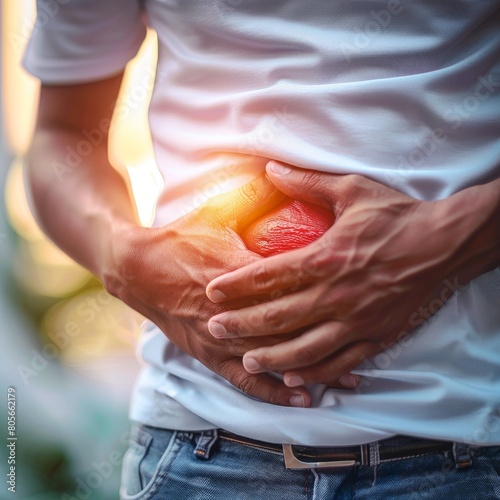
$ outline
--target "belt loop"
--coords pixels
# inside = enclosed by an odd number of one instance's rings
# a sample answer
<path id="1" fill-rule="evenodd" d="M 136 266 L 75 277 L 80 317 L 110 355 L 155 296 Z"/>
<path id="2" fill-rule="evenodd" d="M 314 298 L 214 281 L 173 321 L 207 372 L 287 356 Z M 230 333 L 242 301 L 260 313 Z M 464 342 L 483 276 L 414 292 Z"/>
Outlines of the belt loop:
<path id="1" fill-rule="evenodd" d="M 453 452 L 456 469 L 469 468 L 472 464 L 472 459 L 470 446 L 466 443 L 454 442 L 453 445 Z"/>
<path id="2" fill-rule="evenodd" d="M 369 444 L 363 444 L 361 445 L 360 446 L 361 452 L 360 461 L 360 465 L 370 465 L 370 459 L 371 461 Z"/>
<path id="3" fill-rule="evenodd" d="M 213 430 L 205 431 L 200 433 L 195 450 L 194 451 L 194 455 L 199 459 L 209 460 L 212 448 L 218 439 L 218 434 L 216 429 Z"/>
<path id="4" fill-rule="evenodd" d="M 369 446 L 369 465 L 372 466 L 378 466 L 380 463 L 380 451 L 379 442 L 377 441 L 375 442 L 369 443 L 368 448 Z"/>

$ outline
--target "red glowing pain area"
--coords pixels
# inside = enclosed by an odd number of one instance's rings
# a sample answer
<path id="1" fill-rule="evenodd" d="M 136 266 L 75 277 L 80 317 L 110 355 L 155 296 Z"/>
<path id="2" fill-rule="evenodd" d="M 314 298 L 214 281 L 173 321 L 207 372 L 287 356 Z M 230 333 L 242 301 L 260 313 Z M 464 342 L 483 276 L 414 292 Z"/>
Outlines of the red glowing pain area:
<path id="1" fill-rule="evenodd" d="M 248 249 L 263 256 L 267 257 L 291 250 L 303 247 L 318 239 L 335 222 L 334 214 L 329 210 L 307 203 L 296 200 L 287 199 L 267 214 L 247 227 L 241 236 Z"/>

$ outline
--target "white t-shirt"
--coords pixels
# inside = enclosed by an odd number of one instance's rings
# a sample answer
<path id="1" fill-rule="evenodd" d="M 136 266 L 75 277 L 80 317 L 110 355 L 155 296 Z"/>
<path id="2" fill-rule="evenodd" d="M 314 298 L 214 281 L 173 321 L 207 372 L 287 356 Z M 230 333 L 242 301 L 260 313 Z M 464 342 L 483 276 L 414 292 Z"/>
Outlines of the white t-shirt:
<path id="1" fill-rule="evenodd" d="M 261 171 L 268 159 L 282 160 L 298 166 L 329 172 L 362 174 L 416 198 L 428 200 L 443 198 L 468 186 L 488 182 L 500 176 L 500 2 L 496 0 L 413 0 L 357 0 L 211 0 L 57 0 L 59 11 L 36 29 L 25 56 L 25 67 L 45 83 L 83 82 L 106 77 L 121 69 L 137 50 L 144 35 L 144 18 L 158 33 L 159 51 L 157 78 L 149 114 L 157 161 L 166 183 L 156 214 L 155 225 L 168 224 L 212 196 L 250 180 Z M 141 354 L 146 363 L 137 383 L 131 410 L 132 419 L 160 427 L 197 430 L 219 427 L 264 441 L 302 443 L 308 445 L 350 445 L 401 434 L 500 445 L 500 268 L 474 279 L 466 288 L 456 292 L 456 283 L 443 282 L 443 294 L 452 295 L 443 308 L 409 337 L 356 370 L 365 378 L 358 392 L 312 386 L 313 408 L 278 407 L 250 398 L 174 346 L 158 328 L 148 323 L 141 342 Z"/>

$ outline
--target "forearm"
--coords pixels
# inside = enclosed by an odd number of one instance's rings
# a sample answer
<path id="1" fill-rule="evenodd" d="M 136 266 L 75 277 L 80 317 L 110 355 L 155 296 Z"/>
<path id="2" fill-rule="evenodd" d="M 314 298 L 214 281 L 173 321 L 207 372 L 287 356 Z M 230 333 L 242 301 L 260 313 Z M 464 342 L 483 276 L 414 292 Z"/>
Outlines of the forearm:
<path id="1" fill-rule="evenodd" d="M 281 165 L 277 170 L 272 162 L 266 170 L 272 182 L 290 198 L 327 201 L 335 213 L 335 223 L 321 238 L 304 248 L 265 259 L 217 278 L 208 285 L 207 293 L 217 304 L 257 296 L 270 298 L 253 306 L 223 312 L 209 319 L 209 329 L 216 338 L 254 338 L 264 333 L 279 335 L 302 329 L 300 336 L 269 347 L 260 348 L 246 353 L 244 363 L 249 372 L 275 371 L 284 372 L 285 381 L 290 387 L 304 383 L 321 382 L 331 384 L 360 364 L 362 360 L 372 357 L 422 323 L 429 315 L 421 316 L 420 311 L 437 310 L 451 295 L 442 288 L 448 278 L 458 287 L 500 265 L 500 180 L 463 190 L 446 199 L 435 201 L 419 201 L 360 176 L 342 176 L 314 172 Z M 294 276 L 301 286 L 289 293 L 290 276 Z"/>
<path id="2" fill-rule="evenodd" d="M 73 85 L 42 85 L 37 128 L 28 159 L 27 178 L 34 213 L 45 233 L 71 257 L 97 275 L 109 292 L 152 321 L 180 348 L 245 392 L 270 403 L 306 406 L 311 399 L 305 389 L 289 389 L 273 377 L 248 375 L 241 363 L 241 357 L 248 350 L 268 343 L 250 341 L 222 346 L 206 332 L 207 319 L 222 308 L 211 303 L 205 296 L 205 285 L 216 276 L 244 265 L 257 256 L 246 249 L 237 235 L 244 228 L 278 205 L 285 197 L 263 176 L 237 190 L 214 198 L 185 216 L 167 225 L 156 228 L 144 228 L 139 225 L 126 184 L 109 163 L 107 155 L 107 131 L 123 75 L 116 75 L 105 80 Z M 70 165 L 69 151 L 82 151 L 82 142 L 91 136 L 97 138 L 79 160 Z"/>
<path id="3" fill-rule="evenodd" d="M 500 266 L 500 178 L 489 183 L 471 187 L 460 192 L 441 202 L 437 215 L 442 217 L 435 221 L 437 227 L 448 240 L 451 253 L 449 275 L 458 277 L 459 283 L 464 284 L 481 274 Z"/>
<path id="4" fill-rule="evenodd" d="M 81 132 L 41 126 L 36 132 L 28 158 L 27 172 L 28 188 L 31 194 L 32 206 L 35 216 L 45 233 L 63 250 L 75 260 L 102 279 L 113 253 L 112 244 L 116 242 L 120 231 L 126 226 L 137 224 L 135 209 L 124 180 L 109 164 L 105 141 L 84 158 L 77 167 L 71 168 L 67 165 L 68 146 L 76 150 L 78 142 L 82 140 Z"/>

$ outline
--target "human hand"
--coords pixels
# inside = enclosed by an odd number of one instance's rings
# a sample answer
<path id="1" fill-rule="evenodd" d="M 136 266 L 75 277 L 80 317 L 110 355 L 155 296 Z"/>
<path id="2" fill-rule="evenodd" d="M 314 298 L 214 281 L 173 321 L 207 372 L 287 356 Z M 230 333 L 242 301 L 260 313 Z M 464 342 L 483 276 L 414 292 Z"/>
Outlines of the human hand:
<path id="1" fill-rule="evenodd" d="M 243 360 L 245 368 L 251 373 L 259 373 L 267 370 L 285 372 L 284 382 L 291 387 L 316 382 L 338 385 L 354 386 L 360 379 L 348 374 L 366 359 L 385 349 L 399 337 L 425 320 L 422 310 L 439 296 L 440 306 L 451 294 L 443 293 L 443 280 L 451 274 L 453 260 L 462 240 L 454 242 L 458 216 L 445 210 L 442 202 L 421 202 L 361 176 L 355 175 L 340 176 L 291 168 L 288 173 L 280 170 L 285 166 L 270 162 L 267 170 L 272 182 L 291 198 L 299 199 L 331 209 L 335 213 L 336 222 L 320 239 L 303 248 L 255 262 L 213 280 L 207 288 L 207 296 L 217 303 L 253 296 L 265 298 L 263 303 L 221 313 L 211 318 L 209 328 L 213 335 L 223 339 L 227 337 L 256 338 L 260 335 L 284 335 L 301 328 L 304 332 L 299 336 L 271 346 L 260 347 L 246 353 Z"/>
<path id="2" fill-rule="evenodd" d="M 242 367 L 243 353 L 263 345 L 269 345 L 283 340 L 283 336 L 240 339 L 229 339 L 223 342 L 213 338 L 207 331 L 207 322 L 210 317 L 230 307 L 238 307 L 251 304 L 250 300 L 236 300 L 223 306 L 214 304 L 206 298 L 205 289 L 209 281 L 219 275 L 260 259 L 258 255 L 247 250 L 238 234 L 247 226 L 280 203 L 285 197 L 263 175 L 235 191 L 213 198 L 197 209 L 178 220 L 161 228 L 127 227 L 122 233 L 122 241 L 110 265 L 105 283 L 108 290 L 160 327 L 172 342 L 247 394 L 274 404 L 298 406 L 308 406 L 311 398 L 305 388 L 288 389 L 281 380 L 268 374 L 250 374 Z"/>

